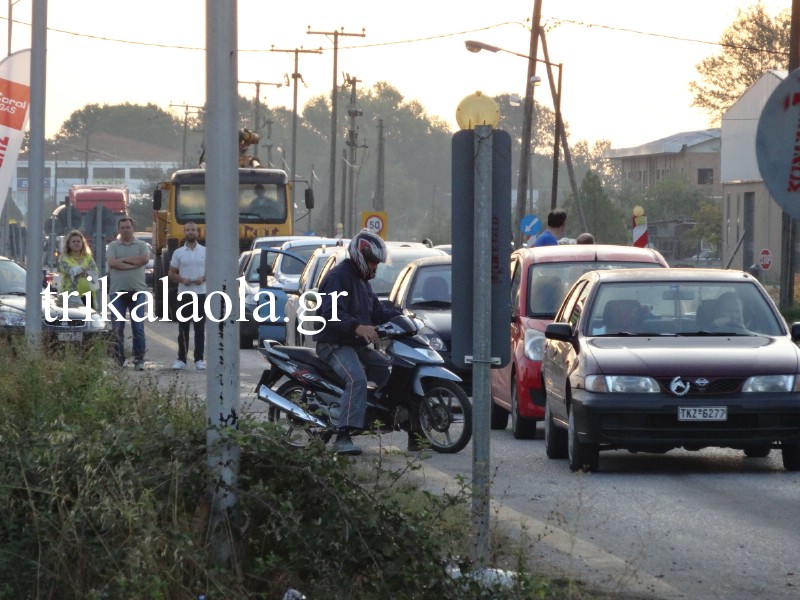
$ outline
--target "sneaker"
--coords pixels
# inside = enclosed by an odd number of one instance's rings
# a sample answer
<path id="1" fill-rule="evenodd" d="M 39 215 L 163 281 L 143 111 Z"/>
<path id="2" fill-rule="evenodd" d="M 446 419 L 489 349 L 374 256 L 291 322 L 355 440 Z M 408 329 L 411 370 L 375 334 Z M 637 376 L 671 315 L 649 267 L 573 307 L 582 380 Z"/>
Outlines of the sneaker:
<path id="1" fill-rule="evenodd" d="M 358 455 L 362 454 L 362 449 L 354 443 L 348 433 L 339 433 L 334 444 L 334 449 L 337 455 Z"/>
<path id="2" fill-rule="evenodd" d="M 198 370 L 205 370 L 205 363 L 203 359 L 195 361 L 195 368 Z"/>
<path id="3" fill-rule="evenodd" d="M 135 370 L 138 371 L 144 371 L 145 368 L 144 363 L 143 361 L 139 361 L 135 362 Z"/>
<path id="4" fill-rule="evenodd" d="M 172 367 L 172 369 L 179 370 L 183 370 L 186 366 L 186 362 L 185 362 L 181 360 L 176 360 Z"/>

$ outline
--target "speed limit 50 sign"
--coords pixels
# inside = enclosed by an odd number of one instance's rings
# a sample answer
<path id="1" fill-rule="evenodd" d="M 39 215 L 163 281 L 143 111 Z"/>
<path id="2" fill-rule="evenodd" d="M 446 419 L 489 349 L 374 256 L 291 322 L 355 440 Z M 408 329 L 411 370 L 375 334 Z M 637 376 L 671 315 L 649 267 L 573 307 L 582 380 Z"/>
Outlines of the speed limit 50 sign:
<path id="1" fill-rule="evenodd" d="M 385 212 L 379 211 L 363 211 L 361 220 L 362 228 L 365 228 L 369 231 L 382 237 L 384 240 L 387 239 L 387 216 Z"/>

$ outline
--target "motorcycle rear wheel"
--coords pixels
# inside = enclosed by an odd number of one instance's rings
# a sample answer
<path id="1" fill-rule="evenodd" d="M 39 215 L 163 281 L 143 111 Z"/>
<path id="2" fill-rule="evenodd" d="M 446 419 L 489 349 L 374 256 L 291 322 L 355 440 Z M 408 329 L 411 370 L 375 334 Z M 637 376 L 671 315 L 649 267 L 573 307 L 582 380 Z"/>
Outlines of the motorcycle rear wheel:
<path id="1" fill-rule="evenodd" d="M 267 416 L 269 422 L 278 425 L 290 439 L 291 445 L 301 447 L 307 445 L 308 439 L 319 439 L 326 444 L 332 437 L 332 430 L 319 427 L 308 423 L 270 404 Z M 276 390 L 277 394 L 306 410 L 307 406 L 303 398 L 304 388 L 300 385 L 292 381 L 287 381 Z"/>
<path id="2" fill-rule="evenodd" d="M 426 379 L 423 384 L 425 394 L 421 399 L 418 412 L 418 430 L 428 442 L 433 450 L 440 453 L 456 453 L 463 449 L 470 441 L 472 433 L 472 408 L 469 398 L 462 388 L 456 382 L 442 379 Z"/>

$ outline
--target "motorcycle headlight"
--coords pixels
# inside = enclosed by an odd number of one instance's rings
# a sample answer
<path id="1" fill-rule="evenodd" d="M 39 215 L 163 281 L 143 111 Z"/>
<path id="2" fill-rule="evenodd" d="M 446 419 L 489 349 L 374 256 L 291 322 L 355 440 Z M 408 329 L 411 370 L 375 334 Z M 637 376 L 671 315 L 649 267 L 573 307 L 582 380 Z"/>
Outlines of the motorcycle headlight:
<path id="1" fill-rule="evenodd" d="M 795 376 L 791 375 L 763 375 L 759 376 L 753 376 L 747 379 L 743 386 L 742 391 L 747 393 L 782 392 L 786 392 L 799 391 L 795 389 Z"/>
<path id="2" fill-rule="evenodd" d="M 25 317 L 25 313 L 18 310 L 7 308 L 0 308 L 0 326 L 15 327 L 24 327 L 26 323 Z"/>
<path id="3" fill-rule="evenodd" d="M 419 335 L 420 335 L 428 340 L 428 342 L 433 349 L 437 351 L 443 351 L 447 349 L 446 345 L 442 339 L 437 332 L 428 327 L 424 327 L 419 331 Z"/>
<path id="4" fill-rule="evenodd" d="M 542 360 L 545 341 L 544 333 L 535 329 L 526 329 L 524 335 L 524 354 L 529 360 L 536 361 L 540 361 Z"/>

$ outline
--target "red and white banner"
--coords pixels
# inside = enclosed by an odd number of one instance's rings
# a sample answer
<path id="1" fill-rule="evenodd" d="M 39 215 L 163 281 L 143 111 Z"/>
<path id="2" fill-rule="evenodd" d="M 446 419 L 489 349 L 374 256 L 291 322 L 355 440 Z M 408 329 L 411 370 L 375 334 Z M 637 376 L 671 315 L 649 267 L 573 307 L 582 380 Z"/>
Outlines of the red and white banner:
<path id="1" fill-rule="evenodd" d="M 30 101 L 30 49 L 25 49 L 11 54 L 0 62 L 0 215 L 3 210 L 8 188 L 14 174 L 29 115 Z"/>

